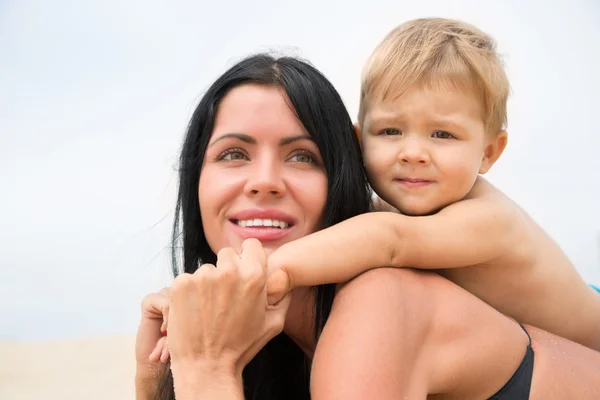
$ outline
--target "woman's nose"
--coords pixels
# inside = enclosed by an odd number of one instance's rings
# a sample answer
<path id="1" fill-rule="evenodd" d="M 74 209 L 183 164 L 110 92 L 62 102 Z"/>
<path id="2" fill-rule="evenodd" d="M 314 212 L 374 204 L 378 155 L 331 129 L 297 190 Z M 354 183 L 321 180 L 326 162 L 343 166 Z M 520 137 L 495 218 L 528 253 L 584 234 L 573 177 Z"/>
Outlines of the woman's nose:
<path id="1" fill-rule="evenodd" d="M 285 194 L 285 190 L 286 190 L 282 173 L 283 168 L 276 161 L 262 160 L 260 162 L 256 162 L 248 178 L 245 189 L 246 195 L 254 197 L 259 196 L 270 196 L 279 197 Z"/>

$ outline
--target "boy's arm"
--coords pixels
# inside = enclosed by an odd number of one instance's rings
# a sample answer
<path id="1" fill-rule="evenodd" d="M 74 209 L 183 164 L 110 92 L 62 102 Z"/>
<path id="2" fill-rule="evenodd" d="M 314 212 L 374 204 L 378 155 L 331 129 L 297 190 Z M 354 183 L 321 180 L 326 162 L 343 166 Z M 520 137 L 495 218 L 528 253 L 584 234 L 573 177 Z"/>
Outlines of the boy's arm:
<path id="1" fill-rule="evenodd" d="M 270 276 L 267 284 L 269 294 L 276 294 L 270 299 L 279 298 L 281 294 L 299 286 L 311 286 L 328 283 L 342 283 L 370 269 L 381 267 L 410 267 L 422 269 L 440 269 L 464 267 L 489 262 L 509 250 L 516 239 L 514 219 L 506 208 L 496 203 L 483 199 L 469 199 L 452 204 L 435 215 L 419 217 L 412 217 L 389 212 L 378 212 L 363 214 L 284 245 L 272 253 L 269 259 Z"/>

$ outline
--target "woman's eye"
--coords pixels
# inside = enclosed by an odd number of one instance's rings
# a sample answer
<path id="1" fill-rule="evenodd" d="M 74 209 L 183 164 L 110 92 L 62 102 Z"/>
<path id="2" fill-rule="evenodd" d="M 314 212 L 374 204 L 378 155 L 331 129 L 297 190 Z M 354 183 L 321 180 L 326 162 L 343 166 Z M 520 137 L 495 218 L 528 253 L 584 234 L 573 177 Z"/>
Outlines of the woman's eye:
<path id="1" fill-rule="evenodd" d="M 294 155 L 289 159 L 294 162 L 305 163 L 316 163 L 315 157 L 308 153 L 302 152 Z"/>
<path id="2" fill-rule="evenodd" d="M 390 136 L 393 135 L 399 135 L 401 132 L 397 129 L 392 128 L 388 128 L 383 130 L 380 132 L 384 135 Z"/>
<path id="3" fill-rule="evenodd" d="M 451 134 L 445 131 L 437 131 L 432 134 L 432 137 L 442 139 L 448 139 L 453 138 L 455 137 Z"/>
<path id="4" fill-rule="evenodd" d="M 241 151 L 237 150 L 228 150 L 221 154 L 221 155 L 218 160 L 225 161 L 229 161 L 246 160 L 247 158 L 245 154 Z"/>

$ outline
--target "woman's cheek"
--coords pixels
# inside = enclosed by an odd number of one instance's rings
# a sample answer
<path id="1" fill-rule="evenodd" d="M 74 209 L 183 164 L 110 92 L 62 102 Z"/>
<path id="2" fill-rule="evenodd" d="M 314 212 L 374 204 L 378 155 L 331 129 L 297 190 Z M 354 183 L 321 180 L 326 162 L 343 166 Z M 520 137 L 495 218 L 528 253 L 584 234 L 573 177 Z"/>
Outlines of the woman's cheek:
<path id="1" fill-rule="evenodd" d="M 327 200 L 328 184 L 327 178 L 324 172 L 320 173 L 317 173 L 309 179 L 305 179 L 303 183 L 306 187 L 304 192 L 306 195 L 303 202 L 308 218 L 307 219 L 311 222 L 311 226 L 309 227 L 310 233 L 319 229 L 319 224 L 322 218 Z"/>

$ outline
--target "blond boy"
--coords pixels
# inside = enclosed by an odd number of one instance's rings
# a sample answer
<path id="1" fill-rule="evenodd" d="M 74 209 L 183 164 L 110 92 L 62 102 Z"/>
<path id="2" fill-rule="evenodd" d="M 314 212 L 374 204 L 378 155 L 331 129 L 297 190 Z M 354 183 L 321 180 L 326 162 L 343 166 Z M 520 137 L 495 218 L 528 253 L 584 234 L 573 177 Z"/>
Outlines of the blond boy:
<path id="1" fill-rule="evenodd" d="M 519 322 L 536 326 L 600 351 L 600 295 L 586 284 L 558 245 L 516 204 L 480 176 L 488 171 L 501 155 L 507 143 L 506 112 L 509 83 L 492 39 L 472 25 L 448 19 L 418 19 L 406 23 L 393 30 L 374 51 L 363 70 L 359 117 L 356 128 L 362 143 L 365 164 L 371 185 L 377 195 L 402 213 L 375 212 L 362 215 L 282 246 L 271 255 L 268 266 L 273 270 L 267 285 L 273 302 L 293 287 L 344 282 L 369 269 L 387 266 L 434 270 Z"/>

